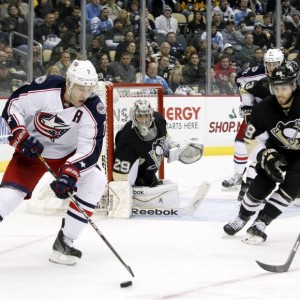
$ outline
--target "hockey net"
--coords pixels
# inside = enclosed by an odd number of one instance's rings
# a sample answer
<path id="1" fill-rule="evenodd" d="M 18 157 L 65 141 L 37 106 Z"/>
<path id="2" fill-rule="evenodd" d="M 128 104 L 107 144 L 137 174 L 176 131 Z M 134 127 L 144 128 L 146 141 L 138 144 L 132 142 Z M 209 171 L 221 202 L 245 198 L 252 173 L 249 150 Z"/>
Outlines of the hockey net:
<path id="1" fill-rule="evenodd" d="M 106 107 L 107 118 L 106 135 L 103 143 L 102 152 L 98 163 L 100 167 L 104 169 L 107 177 L 107 183 L 112 181 L 112 174 L 114 159 L 114 141 L 116 133 L 120 130 L 129 119 L 130 110 L 136 100 L 143 99 L 147 99 L 156 111 L 163 113 L 163 89 L 161 85 L 157 84 L 148 84 L 138 83 L 122 84 L 120 83 L 116 84 L 99 82 L 97 93 Z M 50 184 L 53 180 L 52 175 L 47 172 L 40 181 L 35 190 L 30 201 L 26 205 L 27 212 L 31 213 L 51 215 L 56 215 L 65 213 L 69 204 L 69 199 L 64 200 L 58 199 L 50 188 Z M 105 191 L 97 206 L 96 212 L 103 214 L 107 214 L 108 198 L 108 188 L 106 187 Z M 164 168 L 162 163 L 159 173 L 160 180 L 164 178 Z"/>

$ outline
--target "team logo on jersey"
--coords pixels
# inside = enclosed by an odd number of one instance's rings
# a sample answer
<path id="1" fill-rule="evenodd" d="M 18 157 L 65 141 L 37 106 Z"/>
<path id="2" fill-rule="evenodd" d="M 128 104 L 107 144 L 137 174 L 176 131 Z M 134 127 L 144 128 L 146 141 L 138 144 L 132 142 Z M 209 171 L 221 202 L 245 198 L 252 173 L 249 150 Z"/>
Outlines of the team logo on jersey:
<path id="1" fill-rule="evenodd" d="M 35 80 L 35 81 L 37 84 L 41 84 L 46 80 L 47 76 L 45 75 L 43 76 L 37 77 Z"/>
<path id="2" fill-rule="evenodd" d="M 35 116 L 34 125 L 35 123 L 35 128 L 43 135 L 47 137 L 49 137 L 52 142 L 59 138 L 63 135 L 70 129 L 70 125 L 65 124 L 63 120 L 61 119 L 56 115 L 50 114 L 51 113 L 40 112 Z"/>
<path id="3" fill-rule="evenodd" d="M 296 119 L 287 123 L 286 124 L 281 121 L 277 123 L 276 127 L 271 130 L 272 134 L 283 144 L 286 149 L 296 150 L 300 150 L 300 119 Z"/>
<path id="4" fill-rule="evenodd" d="M 163 160 L 165 151 L 166 151 L 165 146 L 165 137 L 161 137 L 161 138 L 155 140 L 152 144 L 152 149 L 149 153 L 150 157 L 153 159 L 154 163 L 154 164 L 148 167 L 147 169 L 151 170 L 158 169 L 160 166 L 161 161 Z"/>
<path id="5" fill-rule="evenodd" d="M 96 106 L 96 110 L 101 114 L 105 114 L 105 108 L 103 104 L 104 103 L 98 103 Z"/>

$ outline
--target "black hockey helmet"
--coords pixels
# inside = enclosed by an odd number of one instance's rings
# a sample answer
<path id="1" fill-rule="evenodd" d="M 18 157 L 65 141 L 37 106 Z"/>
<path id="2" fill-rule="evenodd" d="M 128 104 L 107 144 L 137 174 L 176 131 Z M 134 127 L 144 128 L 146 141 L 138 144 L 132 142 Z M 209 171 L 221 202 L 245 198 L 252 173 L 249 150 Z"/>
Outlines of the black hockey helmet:
<path id="1" fill-rule="evenodd" d="M 289 83 L 292 84 L 293 91 L 295 91 L 297 87 L 297 81 L 299 74 L 299 68 L 298 64 L 294 61 L 291 61 L 277 67 L 273 70 L 272 74 L 269 78 L 270 86 L 270 91 L 272 95 L 273 93 L 274 95 L 273 86 L 277 85 L 281 85 Z"/>

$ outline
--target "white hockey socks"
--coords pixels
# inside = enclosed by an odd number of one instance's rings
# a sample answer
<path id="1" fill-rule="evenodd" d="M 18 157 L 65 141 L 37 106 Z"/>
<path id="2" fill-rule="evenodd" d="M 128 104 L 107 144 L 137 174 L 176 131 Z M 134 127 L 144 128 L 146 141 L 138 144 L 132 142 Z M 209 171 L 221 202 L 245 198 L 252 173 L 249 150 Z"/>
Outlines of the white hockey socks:
<path id="1" fill-rule="evenodd" d="M 0 215 L 3 219 L 18 207 L 22 202 L 26 196 L 26 193 L 19 190 L 7 187 L 1 187 L 0 190 Z"/>

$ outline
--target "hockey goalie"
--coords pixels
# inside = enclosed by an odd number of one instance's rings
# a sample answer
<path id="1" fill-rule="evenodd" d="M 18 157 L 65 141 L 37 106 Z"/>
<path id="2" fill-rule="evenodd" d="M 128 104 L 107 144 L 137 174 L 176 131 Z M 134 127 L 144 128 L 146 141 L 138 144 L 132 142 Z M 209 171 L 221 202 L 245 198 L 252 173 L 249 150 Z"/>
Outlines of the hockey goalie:
<path id="1" fill-rule="evenodd" d="M 148 100 L 136 100 L 130 111 L 130 119 L 117 134 L 115 140 L 115 153 L 113 171 L 113 181 L 109 183 L 109 216 L 117 218 L 130 218 L 132 211 L 132 207 L 152 208 L 179 207 L 178 184 L 167 180 L 159 180 L 156 174 L 164 157 L 167 157 L 168 163 L 175 161 L 179 161 L 185 164 L 190 164 L 196 162 L 202 157 L 203 151 L 203 144 L 197 139 L 192 139 L 180 145 L 176 142 L 168 135 L 166 127 L 166 121 L 159 112 L 154 111 Z"/>

